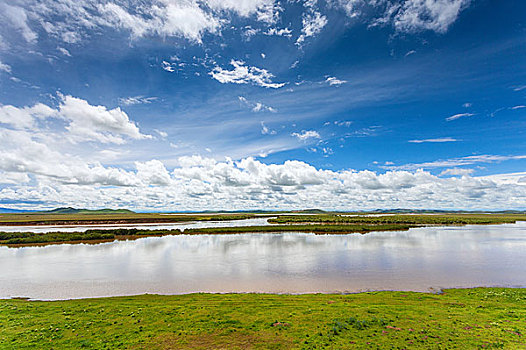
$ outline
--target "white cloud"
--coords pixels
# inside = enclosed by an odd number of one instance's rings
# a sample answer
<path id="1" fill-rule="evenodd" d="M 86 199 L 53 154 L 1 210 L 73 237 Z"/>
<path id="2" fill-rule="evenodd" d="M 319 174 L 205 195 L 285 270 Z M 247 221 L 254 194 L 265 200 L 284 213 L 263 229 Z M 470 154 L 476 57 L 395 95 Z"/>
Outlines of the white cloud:
<path id="1" fill-rule="evenodd" d="M 139 96 L 132 96 L 125 98 L 121 98 L 119 99 L 119 103 L 123 105 L 130 106 L 128 105 L 146 104 L 153 103 L 151 102 L 155 101 L 159 99 L 156 97 L 146 97 L 142 95 L 137 95 Z"/>
<path id="2" fill-rule="evenodd" d="M 277 132 L 274 130 L 269 129 L 264 123 L 262 120 L 261 125 L 261 134 L 266 135 L 275 135 Z"/>
<path id="3" fill-rule="evenodd" d="M 164 70 L 172 73 L 173 71 L 174 73 L 175 69 L 173 65 L 170 62 L 164 61 L 163 60 L 161 65 Z"/>
<path id="4" fill-rule="evenodd" d="M 48 146 L 52 140 L 44 142 L 36 141 L 31 133 L 27 131 L 0 129 L 0 137 L 3 141 L 2 147 L 4 151 L 0 156 L 0 170 L 13 173 L 19 173 L 35 176 L 45 182 L 88 185 L 93 184 L 109 186 L 128 186 L 137 185 L 140 183 L 133 174 L 119 168 L 104 167 L 98 163 L 87 163 L 78 157 L 72 156 L 65 152 L 60 152 Z"/>
<path id="5" fill-rule="evenodd" d="M 159 185 L 163 186 L 168 185 L 172 182 L 172 178 L 162 162 L 158 160 L 152 160 L 144 162 L 136 162 L 135 164 L 137 171 L 137 177 L 144 183 L 150 185 Z"/>
<path id="6" fill-rule="evenodd" d="M 270 36 L 281 36 L 290 38 L 292 35 L 292 30 L 288 28 L 279 28 L 281 29 L 275 28 L 270 28 L 263 34 Z"/>
<path id="7" fill-rule="evenodd" d="M 231 11 L 236 13 L 242 17 L 248 17 L 255 14 L 258 21 L 273 24 L 279 19 L 279 14 L 282 9 L 274 0 L 207 0 L 207 4 L 214 10 L 227 11 Z"/>
<path id="8" fill-rule="evenodd" d="M 74 44 L 80 42 L 81 38 L 80 34 L 76 32 L 70 31 L 66 31 L 60 34 L 61 38 L 65 43 Z"/>
<path id="9" fill-rule="evenodd" d="M 300 133 L 293 132 L 291 135 L 298 138 L 299 140 L 304 141 L 305 141 L 312 138 L 319 139 L 321 138 L 320 134 L 316 131 L 312 130 L 304 130 Z"/>
<path id="10" fill-rule="evenodd" d="M 128 115 L 118 107 L 110 110 L 103 106 L 98 106 L 90 105 L 87 101 L 70 96 L 62 96 L 63 100 L 59 108 L 59 115 L 69 121 L 69 125 L 66 128 L 75 140 L 84 141 L 97 141 L 105 143 L 114 143 L 121 144 L 126 142 L 121 136 L 126 136 L 133 139 L 142 139 L 151 138 L 151 135 L 142 134 L 137 126 L 134 122 L 130 121 Z"/>
<path id="11" fill-rule="evenodd" d="M 89 31 L 106 28 L 120 29 L 129 32 L 132 39 L 136 39 L 149 36 L 170 37 L 181 37 L 200 44 L 205 33 L 218 34 L 224 25 L 230 21 L 233 13 L 244 18 L 250 18 L 265 24 L 275 24 L 279 19 L 282 9 L 279 3 L 273 0 L 157 0 L 144 1 L 139 4 L 135 1 L 122 1 L 110 2 L 103 0 L 66 0 L 54 1 L 29 0 L 25 1 L 17 1 L 15 5 L 0 4 L 0 15 L 4 23 L 12 27 L 19 32 L 27 42 L 34 43 L 38 38 L 37 31 L 30 28 L 40 26 L 47 34 L 67 43 L 77 43 L 87 36 Z"/>
<path id="12" fill-rule="evenodd" d="M 248 100 L 244 97 L 242 96 L 238 96 L 239 101 L 243 104 L 249 107 L 254 112 L 270 112 L 274 113 L 278 111 L 275 108 L 268 106 L 260 102 L 255 102 L 255 103 Z"/>
<path id="13" fill-rule="evenodd" d="M 246 66 L 245 62 L 237 60 L 231 60 L 230 64 L 235 68 L 232 70 L 227 70 L 217 66 L 209 73 L 212 77 L 221 83 L 248 84 L 250 83 L 259 86 L 269 88 L 279 88 L 285 85 L 285 83 L 273 83 L 271 79 L 275 76 L 265 69 L 250 66 Z"/>
<path id="14" fill-rule="evenodd" d="M 352 123 L 352 121 L 334 121 L 333 124 L 337 126 L 344 127 L 350 127 Z M 331 124 L 328 122 L 323 125 L 328 125 L 327 123 Z"/>
<path id="15" fill-rule="evenodd" d="M 446 169 L 440 173 L 440 176 L 448 175 L 451 176 L 466 176 L 472 174 L 474 171 L 474 169 L 458 168 L 449 168 L 451 169 Z"/>
<path id="16" fill-rule="evenodd" d="M 395 27 L 399 32 L 414 32 L 424 30 L 429 30 L 441 33 L 446 32 L 449 28 L 457 19 L 462 11 L 469 6 L 471 0 L 400 0 L 396 1 L 378 0 L 371 1 L 361 0 L 339 0 L 335 2 L 347 13 L 350 18 L 355 19 L 371 15 L 371 13 L 380 13 L 380 15 L 369 20 L 372 26 L 389 24 Z"/>
<path id="17" fill-rule="evenodd" d="M 164 131 L 156 129 L 154 129 L 154 130 L 160 137 L 165 138 L 168 136 L 168 133 Z"/>
<path id="18" fill-rule="evenodd" d="M 302 29 L 302 34 L 298 38 L 296 42 L 297 45 L 302 45 L 306 38 L 315 36 L 315 35 L 319 34 L 328 22 L 327 17 L 319 12 L 317 11 L 309 11 L 304 13 L 302 19 L 303 28 Z"/>
<path id="19" fill-rule="evenodd" d="M 35 126 L 37 119 L 41 118 L 42 119 L 55 115 L 56 111 L 49 107 L 43 104 L 39 103 L 31 107 L 18 108 L 11 105 L 0 105 L 0 123 L 10 125 L 15 128 L 21 129 L 26 128 L 31 128 Z"/>
<path id="20" fill-rule="evenodd" d="M 341 80 L 335 77 L 329 77 L 324 81 L 327 83 L 331 86 L 339 86 L 344 84 L 348 82 L 345 80 Z"/>
<path id="21" fill-rule="evenodd" d="M 470 156 L 447 159 L 421 163 L 415 163 L 396 166 L 383 167 L 387 169 L 406 170 L 426 169 L 439 168 L 443 168 L 454 167 L 477 164 L 484 163 L 496 163 L 504 161 L 513 160 L 519 160 L 526 159 L 526 155 L 507 156 L 499 155 L 473 155 L 475 156 Z"/>
<path id="22" fill-rule="evenodd" d="M 253 112 L 259 112 L 264 111 L 273 112 L 273 113 L 277 112 L 273 107 L 267 106 L 259 102 L 257 102 L 255 106 L 252 109 Z"/>
<path id="23" fill-rule="evenodd" d="M 71 57 L 71 56 L 70 52 L 67 49 L 60 47 L 58 49 L 62 54 L 66 56 Z"/>
<path id="24" fill-rule="evenodd" d="M 407 142 L 414 143 L 439 143 L 452 142 L 456 142 L 460 141 L 460 140 L 449 137 L 445 137 L 441 138 L 427 139 L 422 139 L 410 140 Z"/>
<path id="25" fill-rule="evenodd" d="M 11 73 L 12 69 L 10 68 L 12 67 L 7 64 L 5 64 L 0 61 L 0 71 L 5 71 L 3 72 Z"/>
<path id="26" fill-rule="evenodd" d="M 526 106 L 524 105 L 519 105 L 511 107 L 512 110 L 516 110 L 526 108 Z"/>
<path id="27" fill-rule="evenodd" d="M 443 33 L 447 31 L 451 24 L 455 22 L 461 12 L 470 2 L 470 0 L 406 0 L 400 5 L 394 5 L 387 11 L 396 13 L 393 17 L 393 24 L 398 30 L 410 32 L 425 29 Z"/>
<path id="28" fill-rule="evenodd" d="M 3 25 L 11 26 L 17 30 L 28 43 L 33 43 L 37 41 L 38 35 L 29 27 L 28 22 L 28 17 L 26 12 L 24 8 L 17 6 L 8 5 L 7 3 L 0 3 L 0 18 L 2 18 Z"/>
<path id="29" fill-rule="evenodd" d="M 104 143 L 114 143 L 121 144 L 125 143 L 123 136 L 138 140 L 141 139 L 151 138 L 151 135 L 142 134 L 136 124 L 130 120 L 127 114 L 119 108 L 112 109 L 108 109 L 104 106 L 95 106 L 91 105 L 85 100 L 67 95 L 65 96 L 59 94 L 60 104 L 56 110 L 46 105 L 39 103 L 31 107 L 23 107 L 21 108 L 9 105 L 0 106 L 0 123 L 7 124 L 18 129 L 28 129 L 35 128 L 39 120 L 50 118 L 60 119 L 66 122 L 67 137 L 73 141 L 96 141 Z"/>
<path id="30" fill-rule="evenodd" d="M 451 121 L 464 117 L 470 117 L 476 115 L 473 113 L 459 113 L 461 114 L 456 114 L 446 118 L 445 120 L 447 121 Z"/>
<path id="31" fill-rule="evenodd" d="M 133 37 L 142 37 L 146 35 L 173 36 L 180 36 L 196 42 L 201 42 L 202 35 L 206 32 L 215 33 L 221 26 L 220 20 L 205 12 L 196 2 L 190 1 L 175 2 L 165 0 L 161 1 L 154 1 L 150 8 L 147 7 L 144 14 L 140 15 L 136 15 L 129 12 L 124 8 L 114 3 L 101 4 L 97 7 L 108 24 L 129 30 Z M 139 7 L 135 9 L 141 11 L 142 7 Z"/>
<path id="32" fill-rule="evenodd" d="M 504 174 L 485 177 L 473 177 L 465 171 L 450 170 L 443 175 L 464 175 L 442 178 L 421 170 L 413 171 L 388 171 L 382 174 L 370 171 L 341 170 L 337 171 L 319 169 L 300 161 L 287 161 L 281 164 L 264 164 L 252 158 L 247 158 L 236 161 L 229 159 L 222 161 L 196 156 L 179 158 L 179 166 L 169 170 L 158 160 L 135 163 L 135 170 L 125 171 L 121 169 L 103 167 L 99 164 L 84 164 L 73 158 L 65 158 L 63 154 L 53 152 L 45 146 L 19 141 L 19 146 L 9 155 L 0 155 L 0 181 L 9 183 L 0 190 L 0 202 L 17 201 L 43 201 L 46 206 L 71 205 L 80 207 L 107 206 L 128 207 L 134 209 L 186 210 L 255 208 L 292 209 L 312 207 L 324 209 L 347 210 L 384 208 L 389 207 L 455 209 L 503 209 L 524 208 L 526 204 L 526 184 L 521 181 L 525 174 Z M 19 185 L 12 180 L 17 177 L 27 183 L 26 172 L 34 179 L 32 184 Z"/>

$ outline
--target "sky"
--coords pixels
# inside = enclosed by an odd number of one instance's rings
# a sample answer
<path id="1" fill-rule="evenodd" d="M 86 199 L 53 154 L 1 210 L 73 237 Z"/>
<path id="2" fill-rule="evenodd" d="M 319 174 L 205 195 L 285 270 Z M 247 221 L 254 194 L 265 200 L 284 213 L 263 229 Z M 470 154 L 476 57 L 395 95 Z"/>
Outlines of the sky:
<path id="1" fill-rule="evenodd" d="M 278 209 L 370 210 L 395 208 L 485 210 L 526 209 L 526 2 L 485 0 L 109 0 L 0 0 L 0 207 L 16 209 L 42 209 L 66 206 L 89 208 L 127 208 L 140 211 L 176 211 Z"/>

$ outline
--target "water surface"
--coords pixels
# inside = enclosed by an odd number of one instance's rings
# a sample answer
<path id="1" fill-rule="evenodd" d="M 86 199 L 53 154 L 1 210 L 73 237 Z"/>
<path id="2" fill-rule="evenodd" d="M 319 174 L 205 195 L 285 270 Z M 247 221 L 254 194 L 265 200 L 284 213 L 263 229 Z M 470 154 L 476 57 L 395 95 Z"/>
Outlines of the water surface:
<path id="1" fill-rule="evenodd" d="M 32 226 L 28 225 L 20 226 L 0 226 L 0 231 L 7 232 L 33 232 L 38 233 L 61 232 L 84 232 L 91 229 L 106 230 L 125 228 L 126 229 L 131 229 L 135 228 L 143 230 L 169 230 L 178 229 L 183 230 L 193 228 L 235 227 L 244 226 L 262 226 L 269 225 L 268 220 L 270 217 L 264 218 L 257 218 L 237 220 L 203 221 L 191 221 L 179 223 L 153 223 L 131 224 L 117 224 L 85 225 L 38 225 Z"/>
<path id="2" fill-rule="evenodd" d="M 415 228 L 405 232 L 379 232 L 366 234 L 332 235 L 317 235 L 300 233 L 172 236 L 150 237 L 133 241 L 118 241 L 96 245 L 74 244 L 16 248 L 0 247 L 0 298 L 23 296 L 39 299 L 57 299 L 125 295 L 148 293 L 174 294 L 196 292 L 270 292 L 274 293 L 353 292 L 368 290 L 403 290 L 426 291 L 434 288 L 486 286 L 511 286 L 526 287 L 526 222 L 515 224 L 480 226 Z"/>

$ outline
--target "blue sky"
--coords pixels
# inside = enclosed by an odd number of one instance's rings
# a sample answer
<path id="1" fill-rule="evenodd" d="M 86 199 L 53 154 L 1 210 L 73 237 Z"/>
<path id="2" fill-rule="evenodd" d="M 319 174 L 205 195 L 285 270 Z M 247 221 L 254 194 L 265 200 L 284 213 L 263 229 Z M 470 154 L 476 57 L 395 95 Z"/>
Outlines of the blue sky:
<path id="1" fill-rule="evenodd" d="M 325 209 L 422 208 L 455 209 L 526 209 L 526 27 L 526 4 L 516 1 L 464 0 L 340 0 L 322 1 L 224 0 L 12 1 L 0 1 L 0 86 L 0 189 L 0 206 L 15 208 L 40 208 L 67 205 L 91 207 L 128 207 L 140 210 L 183 210 L 320 207 Z"/>

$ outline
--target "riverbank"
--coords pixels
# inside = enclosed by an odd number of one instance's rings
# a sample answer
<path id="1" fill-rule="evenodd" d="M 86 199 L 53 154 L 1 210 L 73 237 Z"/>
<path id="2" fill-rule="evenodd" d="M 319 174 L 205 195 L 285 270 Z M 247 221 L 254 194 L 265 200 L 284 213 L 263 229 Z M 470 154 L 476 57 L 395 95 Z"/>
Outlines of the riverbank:
<path id="1" fill-rule="evenodd" d="M 12 247 L 38 245 L 73 243 L 77 242 L 82 243 L 106 242 L 116 240 L 131 240 L 153 236 L 179 235 L 218 234 L 268 233 L 296 232 L 322 234 L 337 234 L 366 233 L 376 231 L 402 231 L 407 230 L 413 226 L 401 224 L 393 225 L 289 225 L 255 226 L 225 227 L 203 228 L 181 230 L 177 229 L 173 230 L 152 230 L 130 229 L 96 230 L 90 230 L 83 232 L 52 232 L 43 234 L 31 232 L 0 232 L 0 245 L 6 245 Z"/>
<path id="2" fill-rule="evenodd" d="M 155 213 L 139 213 L 95 214 L 54 214 L 26 213 L 24 214 L 0 214 L 0 231 L 2 226 L 50 226 L 79 225 L 116 225 L 178 223 L 200 221 L 216 221 L 239 220 L 248 219 L 258 217 L 254 214 L 177 214 Z"/>
<path id="3" fill-rule="evenodd" d="M 247 294 L 192 294 L 175 296 L 143 295 L 139 296 L 73 300 L 49 302 L 16 300 L 0 300 L 0 348 L 77 349 L 81 348 L 102 349 L 204 349 L 217 348 L 240 349 L 313 349 L 327 348 L 340 349 L 401 348 L 409 349 L 428 348 L 524 348 L 526 344 L 526 307 L 526 289 L 491 288 L 445 290 L 443 294 L 435 294 L 408 292 L 378 292 L 341 295 L 327 294 L 299 295 Z"/>
<path id="4" fill-rule="evenodd" d="M 151 236 L 159 236 L 188 234 L 192 235 L 203 234 L 229 234 L 298 232 L 320 234 L 339 234 L 362 233 L 385 231 L 405 231 L 411 228 L 431 226 L 452 226 L 475 225 L 510 224 L 519 221 L 526 221 L 526 215 L 492 214 L 460 214 L 438 215 L 412 215 L 354 216 L 327 214 L 320 215 L 279 215 L 268 220 L 273 225 L 259 226 L 252 226 L 208 227 L 183 229 L 160 229 L 128 228 L 102 229 L 89 229 L 83 232 L 49 232 L 45 233 L 33 232 L 2 232 L 0 226 L 0 245 L 6 245 L 10 247 L 71 243 L 96 243 L 109 242 L 115 240 L 131 240 Z M 230 221 L 248 219 L 255 219 L 254 215 L 225 215 L 199 216 L 198 221 Z M 175 222 L 179 220 L 196 220 L 197 217 L 192 216 L 184 217 L 174 217 Z M 67 221 L 56 216 L 56 222 L 63 222 Z M 101 219 L 91 218 L 94 222 Z M 146 218 L 137 219 L 133 220 L 146 220 Z"/>

